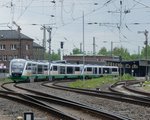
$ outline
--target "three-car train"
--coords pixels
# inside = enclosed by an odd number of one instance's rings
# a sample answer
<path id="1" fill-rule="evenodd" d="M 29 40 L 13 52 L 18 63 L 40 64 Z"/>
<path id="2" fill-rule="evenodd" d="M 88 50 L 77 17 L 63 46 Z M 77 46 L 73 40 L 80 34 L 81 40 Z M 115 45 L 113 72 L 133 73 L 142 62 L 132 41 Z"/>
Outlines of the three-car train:
<path id="1" fill-rule="evenodd" d="M 50 62 L 52 63 L 46 62 L 40 62 L 28 60 L 22 59 L 14 59 L 10 61 L 10 63 L 9 74 L 12 80 L 16 82 L 18 81 L 22 81 L 43 79 L 47 79 L 51 78 L 52 80 L 55 79 L 71 79 L 75 78 L 75 79 L 79 78 L 79 79 L 83 78 L 83 75 L 86 78 L 94 78 L 102 76 L 109 75 L 117 76 L 119 75 L 119 71 L 117 66 L 107 66 L 93 65 L 85 64 L 87 65 L 79 64 L 62 63 L 58 63 Z"/>

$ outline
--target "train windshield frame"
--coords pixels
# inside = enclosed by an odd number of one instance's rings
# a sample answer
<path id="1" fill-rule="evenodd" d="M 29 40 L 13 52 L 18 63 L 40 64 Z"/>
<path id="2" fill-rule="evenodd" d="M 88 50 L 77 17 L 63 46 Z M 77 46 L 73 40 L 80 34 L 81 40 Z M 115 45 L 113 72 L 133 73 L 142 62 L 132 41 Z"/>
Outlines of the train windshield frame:
<path id="1" fill-rule="evenodd" d="M 25 62 L 21 61 L 17 62 L 13 61 L 15 62 L 12 62 L 11 67 L 11 71 L 14 72 L 22 72 L 25 66 Z"/>

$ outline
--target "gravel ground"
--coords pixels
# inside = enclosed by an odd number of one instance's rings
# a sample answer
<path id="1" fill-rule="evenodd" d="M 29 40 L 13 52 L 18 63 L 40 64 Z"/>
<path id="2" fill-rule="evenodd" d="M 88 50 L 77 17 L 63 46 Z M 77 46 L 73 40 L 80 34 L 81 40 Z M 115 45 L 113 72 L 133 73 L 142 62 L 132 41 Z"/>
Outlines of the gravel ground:
<path id="1" fill-rule="evenodd" d="M 40 85 L 42 83 L 28 83 L 26 84 L 22 84 L 22 86 L 27 87 L 27 86 L 33 89 L 39 90 L 54 95 L 71 100 L 76 102 L 80 102 L 80 103 L 88 105 L 97 109 L 100 109 L 114 113 L 120 114 L 126 116 L 135 120 L 149 120 L 150 116 L 150 107 L 141 106 L 127 103 L 123 102 L 119 102 L 114 100 L 106 99 L 97 97 L 93 97 L 76 93 L 60 90 L 56 90 L 49 88 L 44 87 Z"/>
<path id="2" fill-rule="evenodd" d="M 0 99 L 0 120 L 17 120 L 15 119 L 19 116 L 22 116 L 23 118 L 24 112 L 33 112 L 36 119 L 37 118 L 42 118 L 44 120 L 52 120 L 56 119 L 56 117 L 48 115 L 48 113 L 44 112 L 41 111 L 36 109 L 29 106 L 26 106 L 22 104 L 14 102 L 14 101 L 9 100 L 1 98 Z"/>
<path id="3" fill-rule="evenodd" d="M 97 109 L 100 109 L 114 113 L 115 113 L 126 116 L 135 120 L 150 120 L 150 107 L 147 107 L 136 105 L 123 102 L 120 102 L 113 100 L 89 96 L 71 92 L 60 90 L 56 90 L 51 88 L 47 88 L 40 85 L 42 83 L 38 82 L 36 83 L 29 83 L 23 84 L 20 86 L 27 87 L 32 88 L 32 89 L 40 91 L 64 98 L 77 102 L 88 105 Z M 0 98 L 0 105 L 1 109 L 0 111 L 0 115 L 6 115 L 6 117 L 9 116 L 15 118 L 20 115 L 22 116 L 24 111 L 33 111 L 36 117 L 43 117 L 47 116 L 47 113 L 42 112 L 32 108 L 32 107 L 22 105 L 15 102 L 10 101 L 5 99 Z M 45 120 L 53 120 L 56 118 L 54 117 L 49 117 Z M 2 119 L 5 120 L 10 120 L 10 119 Z M 11 120 L 15 120 L 16 119 L 12 119 Z M 103 87 L 104 89 L 104 86 Z"/>
<path id="4" fill-rule="evenodd" d="M 19 116 L 24 117 L 24 113 L 27 112 L 33 112 L 34 114 L 34 116 L 35 120 L 60 120 L 59 118 L 53 115 L 43 111 L 40 111 L 40 108 L 38 111 L 38 109 L 28 105 L 24 105 L 20 103 L 10 100 L 3 98 L 0 97 L 0 120 L 17 120 L 18 115 Z M 0 90 L 3 90 L 1 87 Z M 0 84 L 1 86 L 1 82 Z"/>

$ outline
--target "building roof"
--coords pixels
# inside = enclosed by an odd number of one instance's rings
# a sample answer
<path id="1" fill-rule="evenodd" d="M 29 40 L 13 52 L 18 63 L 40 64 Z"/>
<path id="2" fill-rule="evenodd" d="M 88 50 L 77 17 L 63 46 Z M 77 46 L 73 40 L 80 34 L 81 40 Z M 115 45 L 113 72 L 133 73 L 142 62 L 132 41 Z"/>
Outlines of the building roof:
<path id="1" fill-rule="evenodd" d="M 19 35 L 18 31 L 14 30 L 0 30 L 0 40 L 3 40 L 8 39 L 6 40 L 11 39 L 19 39 Z M 33 40 L 33 39 L 21 33 L 20 34 L 21 39 L 26 39 Z"/>
<path id="2" fill-rule="evenodd" d="M 42 46 L 34 42 L 33 43 L 33 47 L 42 48 L 44 48 Z"/>

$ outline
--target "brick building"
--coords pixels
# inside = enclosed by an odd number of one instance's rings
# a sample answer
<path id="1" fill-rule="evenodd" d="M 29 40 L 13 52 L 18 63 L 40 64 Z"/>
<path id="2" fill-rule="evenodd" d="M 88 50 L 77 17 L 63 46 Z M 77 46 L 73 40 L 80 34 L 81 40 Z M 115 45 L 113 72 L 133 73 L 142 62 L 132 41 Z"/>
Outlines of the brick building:
<path id="1" fill-rule="evenodd" d="M 104 65 L 107 63 L 105 62 L 109 60 L 110 62 L 110 60 L 117 61 L 120 59 L 117 57 L 107 56 L 93 55 L 95 56 L 91 55 L 86 55 L 84 56 L 85 64 L 95 64 Z M 81 64 L 83 63 L 83 55 L 70 55 L 66 56 L 63 56 L 63 59 L 70 63 L 74 63 Z"/>
<path id="2" fill-rule="evenodd" d="M 43 54 L 44 48 L 39 45 L 33 42 L 33 39 L 15 30 L 0 30 L 0 69 L 2 66 L 6 66 L 7 69 L 9 67 L 9 63 L 11 59 L 15 58 L 32 59 L 43 59 Z"/>
<path id="3" fill-rule="evenodd" d="M 41 46 L 38 44 L 34 42 L 33 43 L 33 59 L 36 60 L 44 60 L 44 55 L 45 49 Z"/>

